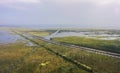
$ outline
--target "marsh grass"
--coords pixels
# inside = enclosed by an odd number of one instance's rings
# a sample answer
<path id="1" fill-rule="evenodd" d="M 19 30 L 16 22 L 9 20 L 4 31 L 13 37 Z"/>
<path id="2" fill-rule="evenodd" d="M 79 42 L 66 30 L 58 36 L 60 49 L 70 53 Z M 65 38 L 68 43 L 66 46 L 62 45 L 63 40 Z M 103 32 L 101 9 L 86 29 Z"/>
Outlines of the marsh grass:
<path id="1" fill-rule="evenodd" d="M 96 49 L 107 51 L 116 53 L 120 53 L 120 43 L 119 45 L 120 41 L 118 40 L 102 40 L 90 38 L 82 37 L 65 37 L 63 38 L 54 38 L 53 40 L 63 43 L 71 44 L 80 46 L 87 47 L 91 48 Z"/>
<path id="2" fill-rule="evenodd" d="M 27 33 L 37 36 L 41 36 L 42 37 L 50 35 L 50 33 L 49 32 L 41 31 L 37 32 L 31 31 Z"/>
<path id="3" fill-rule="evenodd" d="M 14 44 L 0 45 L 0 73 L 2 73 L 7 70 L 8 70 L 10 65 L 17 61 L 24 56 L 27 52 L 31 50 L 31 47 L 28 47 L 26 46 L 22 43 L 14 43 Z"/>
<path id="4" fill-rule="evenodd" d="M 17 68 L 11 69 L 13 70 L 9 72 L 11 73 L 89 73 L 85 71 L 81 69 L 80 69 L 74 65 L 57 56 L 57 55 L 52 54 L 54 53 L 49 52 L 43 48 L 39 47 L 38 49 L 37 47 L 37 51 L 28 56 L 22 63 L 18 64 L 16 65 L 18 66 L 14 66 Z M 15 44 L 1 45 L 0 48 L 0 73 L 8 73 L 6 72 L 10 70 L 12 66 L 11 65 L 17 62 L 21 59 L 28 53 L 33 49 L 35 48 L 28 46 L 24 45 L 26 44 L 20 43 L 13 43 Z"/>
<path id="5" fill-rule="evenodd" d="M 26 59 L 23 64 L 21 64 L 15 71 L 14 69 L 14 73 L 81 73 L 79 72 L 88 73 L 86 72 L 82 70 L 81 70 L 74 65 L 69 63 L 65 61 L 59 57 L 49 52 L 43 48 L 38 48 L 38 51 L 33 54 Z M 65 69 L 62 68 L 63 66 Z M 62 69 L 60 70 L 59 70 L 60 68 Z"/>
<path id="6" fill-rule="evenodd" d="M 47 44 L 47 46 L 53 50 L 58 52 L 67 57 L 77 61 L 78 62 L 85 64 L 88 66 L 92 67 L 94 71 L 98 72 L 99 73 L 119 73 L 120 72 L 119 67 L 120 69 L 120 59 L 118 59 L 110 57 L 103 55 L 92 53 L 84 51 L 79 49 L 71 48 L 62 47 L 57 45 Z"/>
<path id="7" fill-rule="evenodd" d="M 76 61 L 87 65 L 93 68 L 94 71 L 100 73 L 119 73 L 120 72 L 119 67 L 120 69 L 120 59 L 110 57 L 103 55 L 93 53 L 84 51 L 79 49 L 74 48 L 70 48 L 57 45 L 51 44 L 49 44 L 41 40 L 37 40 L 37 39 L 35 40 L 41 44 L 43 44 L 47 47 L 50 48 L 55 51 L 63 55 L 64 56 L 65 56 Z"/>
<path id="8" fill-rule="evenodd" d="M 39 40 L 41 42 L 36 41 L 32 39 L 27 36 L 24 35 L 20 33 L 14 32 L 17 34 L 21 36 L 22 37 L 23 37 L 31 42 L 32 42 L 37 45 L 43 47 L 46 51 L 50 52 L 55 55 L 70 63 L 70 64 L 77 65 L 75 66 L 79 67 L 79 70 L 81 67 L 81 70 L 87 71 L 91 73 L 92 71 L 93 70 L 89 67 L 83 64 L 79 63 L 77 63 L 77 62 L 70 59 L 58 53 L 53 50 L 52 50 L 46 46 L 45 47 L 46 42 Z M 40 63 L 43 65 L 45 65 L 45 63 Z M 43 43 L 44 43 L 44 44 L 43 45 Z"/>
<path id="9" fill-rule="evenodd" d="M 44 48 L 39 48 L 38 51 L 28 57 L 22 64 L 18 66 L 19 67 L 12 72 L 17 73 L 89 73 L 85 71 L 70 63 L 66 61 L 60 57 L 54 54 L 49 51 L 48 51 Z M 93 68 L 93 70 L 97 73 L 118 73 L 120 72 L 119 67 L 120 69 L 120 59 L 118 59 L 106 56 L 93 53 L 88 52 L 78 49 L 74 48 L 70 48 L 57 45 L 54 45 L 35 38 L 31 39 L 39 43 L 40 44 L 44 44 L 44 46 L 49 48 L 54 51 L 59 53 L 64 56 L 73 60 L 79 63 L 82 63 Z"/>

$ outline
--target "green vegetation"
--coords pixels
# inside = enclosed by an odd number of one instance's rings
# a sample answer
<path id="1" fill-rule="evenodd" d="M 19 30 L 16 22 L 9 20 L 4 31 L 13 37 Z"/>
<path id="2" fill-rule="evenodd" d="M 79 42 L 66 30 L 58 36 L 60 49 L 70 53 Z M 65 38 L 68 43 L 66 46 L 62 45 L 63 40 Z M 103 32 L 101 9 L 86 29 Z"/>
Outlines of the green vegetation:
<path id="1" fill-rule="evenodd" d="M 62 38 L 55 38 L 52 40 L 57 41 L 63 43 L 71 44 L 80 46 L 87 47 L 91 48 L 96 49 L 107 51 L 116 53 L 120 53 L 120 43 L 119 45 L 120 41 L 118 40 L 101 40 L 92 38 L 80 37 L 66 37 Z"/>
<path id="2" fill-rule="evenodd" d="M 48 43 L 44 41 L 40 40 L 39 40 L 36 38 L 30 38 L 29 36 L 25 37 L 24 35 L 20 35 L 23 37 L 33 43 L 37 45 L 33 46 L 28 46 L 25 44 L 21 42 L 17 42 L 12 44 L 2 45 L 0 45 L 0 73 L 92 73 L 87 71 L 88 70 L 93 70 L 93 73 L 119 73 L 120 71 L 120 59 L 110 57 L 98 54 L 88 52 L 78 49 L 74 48 L 70 48 L 58 45 Z M 21 32 L 16 32 L 17 34 L 21 34 L 25 32 L 23 31 Z M 54 40 L 58 40 L 57 38 Z M 61 39 L 62 41 L 62 38 L 58 38 Z M 38 33 L 40 32 L 35 32 Z M 32 35 L 34 35 L 33 33 Z"/>
<path id="3" fill-rule="evenodd" d="M 31 50 L 31 47 L 26 46 L 22 43 L 14 43 L 14 44 L 0 45 L 0 73 L 3 73 L 7 71 L 8 69 L 9 71 L 10 65 L 11 65 L 17 61 L 24 56 L 27 52 Z M 21 48 L 21 46 L 22 46 L 22 47 Z"/>
<path id="4" fill-rule="evenodd" d="M 30 47 L 25 45 L 21 43 L 15 43 L 17 44 L 13 43 L 15 44 L 1 45 L 0 46 L 0 73 L 89 73 L 85 71 L 81 69 L 80 69 L 76 66 L 68 62 L 67 62 L 61 58 L 57 56 L 50 52 L 49 52 L 44 48 L 40 47 L 36 47 L 36 51 L 33 52 L 31 51 L 35 49 L 35 47 Z"/>
<path id="5" fill-rule="evenodd" d="M 93 72 L 92 68 L 88 66 L 86 66 L 86 65 L 73 60 L 69 58 L 64 56 L 65 55 L 62 55 L 59 53 L 53 50 L 47 46 L 44 45 L 45 44 L 47 43 L 45 41 L 43 45 L 43 42 L 43 40 L 41 44 L 41 41 L 39 44 L 39 42 L 29 38 L 28 37 L 23 35 L 19 32 L 15 32 L 14 30 L 15 33 L 23 37 L 33 43 L 37 45 L 38 46 L 40 46 L 44 48 L 48 51 L 58 56 L 59 57 L 60 57 L 69 62 L 79 67 L 79 68 L 89 72 Z M 44 64 L 43 63 L 43 65 L 44 65 Z"/>
<path id="6" fill-rule="evenodd" d="M 32 31 L 27 33 L 37 36 L 41 36 L 41 37 L 50 35 L 50 33 L 45 31 L 41 31 L 37 32 L 36 31 Z"/>
<path id="7" fill-rule="evenodd" d="M 120 72 L 119 67 L 120 69 L 120 59 L 118 59 L 102 55 L 97 54 L 84 51 L 79 49 L 73 48 L 69 48 L 57 45 L 50 44 L 41 40 L 39 40 L 35 38 L 33 39 L 31 40 L 33 40 L 39 44 L 44 44 L 44 47 L 46 47 L 50 49 L 50 50 L 54 50 L 53 51 L 58 53 L 61 54 L 61 55 L 73 60 L 81 64 L 82 64 L 86 65 L 86 68 L 90 68 L 88 67 L 87 66 L 88 66 L 92 67 L 93 71 L 99 73 L 118 73 Z"/>
<path id="8" fill-rule="evenodd" d="M 82 72 L 83 73 L 88 73 L 86 72 L 82 70 L 81 70 L 75 66 L 65 61 L 59 57 L 58 57 L 55 55 L 49 52 L 43 48 L 38 48 L 37 52 L 34 53 L 27 58 L 24 62 L 24 63 L 17 67 L 18 68 L 14 70 L 13 73 L 70 73 L 68 72 L 72 71 L 72 73 L 78 73 Z"/>
<path id="9" fill-rule="evenodd" d="M 94 71 L 100 73 L 119 73 L 120 71 L 119 69 L 120 65 L 120 59 L 113 58 L 106 56 L 93 53 L 88 52 L 78 49 L 72 48 L 68 48 L 56 45 L 49 44 L 45 45 L 47 46 L 53 50 L 58 52 L 63 55 L 76 61 L 84 64 L 93 68 Z"/>

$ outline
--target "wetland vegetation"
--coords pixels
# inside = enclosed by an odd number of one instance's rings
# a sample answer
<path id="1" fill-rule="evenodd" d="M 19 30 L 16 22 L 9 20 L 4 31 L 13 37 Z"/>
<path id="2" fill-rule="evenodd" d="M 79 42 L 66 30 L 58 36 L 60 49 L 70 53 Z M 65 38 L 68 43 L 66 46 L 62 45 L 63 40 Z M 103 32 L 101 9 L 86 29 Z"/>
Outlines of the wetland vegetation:
<path id="1" fill-rule="evenodd" d="M 81 37 L 77 37 L 73 36 L 74 37 L 68 37 L 58 38 L 54 38 L 53 40 L 58 42 L 70 44 L 80 46 L 91 48 L 101 50 L 112 52 L 116 53 L 120 53 L 120 43 L 119 45 L 120 41 L 118 40 L 103 40 L 92 38 Z"/>
<path id="2" fill-rule="evenodd" d="M 89 52 L 75 48 L 71 48 L 63 46 L 52 44 L 36 38 L 31 37 L 30 35 L 32 35 L 42 37 L 50 35 L 53 31 L 52 29 L 50 32 L 48 30 L 44 31 L 35 31 L 19 29 L 12 29 L 18 33 L 16 33 L 13 34 L 12 30 L 12 35 L 16 35 L 20 37 L 18 41 L 17 39 L 14 43 L 1 44 L 0 47 L 0 73 L 119 73 L 120 72 L 119 67 L 120 69 L 120 59 L 94 53 L 90 52 Z M 103 43 L 101 40 L 90 39 L 83 37 L 64 37 L 60 38 L 53 38 L 54 41 L 59 41 L 59 42 L 72 44 L 75 42 L 77 42 L 76 46 L 82 39 L 84 43 L 90 43 L 87 45 L 93 45 L 93 47 L 95 43 L 100 44 L 99 42 L 101 42 Z M 116 41 L 115 41 L 108 40 L 104 41 L 104 45 L 107 45 L 110 49 L 111 47 L 111 46 L 109 47 L 109 44 L 114 46 L 114 45 L 118 47 L 118 49 L 114 50 L 115 51 L 117 50 L 119 53 L 119 49 L 118 43 L 119 43 L 116 39 Z M 31 42 L 33 44 L 32 46 L 28 45 L 26 45 L 27 42 Z M 97 45 L 96 44 L 97 48 L 101 48 L 101 46 Z M 88 69 L 92 69 L 92 72 L 91 71 L 87 71 Z M 92 43 L 89 42 L 93 41 L 92 42 Z M 104 47 L 103 45 L 102 48 Z M 23 39 L 20 39 L 21 38 Z"/>

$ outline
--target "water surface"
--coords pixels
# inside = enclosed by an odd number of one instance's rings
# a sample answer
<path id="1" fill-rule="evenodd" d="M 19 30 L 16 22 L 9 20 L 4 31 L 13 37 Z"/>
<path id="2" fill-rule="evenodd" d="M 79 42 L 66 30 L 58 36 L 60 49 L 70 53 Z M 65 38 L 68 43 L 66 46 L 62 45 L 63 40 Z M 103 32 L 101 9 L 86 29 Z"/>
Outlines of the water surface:
<path id="1" fill-rule="evenodd" d="M 17 41 L 19 39 L 17 38 L 21 38 L 17 35 L 13 34 L 12 33 L 8 31 L 0 30 L 0 44 L 4 44 L 13 43 Z"/>
<path id="2" fill-rule="evenodd" d="M 75 36 L 81 37 L 94 38 L 102 40 L 113 40 L 120 39 L 120 34 L 109 34 L 105 32 L 101 31 L 103 32 L 96 32 L 98 33 L 94 32 L 90 32 L 88 31 L 86 32 L 60 32 L 56 33 L 56 32 L 49 36 L 46 36 L 45 39 L 55 38 L 58 37 L 62 37 Z"/>

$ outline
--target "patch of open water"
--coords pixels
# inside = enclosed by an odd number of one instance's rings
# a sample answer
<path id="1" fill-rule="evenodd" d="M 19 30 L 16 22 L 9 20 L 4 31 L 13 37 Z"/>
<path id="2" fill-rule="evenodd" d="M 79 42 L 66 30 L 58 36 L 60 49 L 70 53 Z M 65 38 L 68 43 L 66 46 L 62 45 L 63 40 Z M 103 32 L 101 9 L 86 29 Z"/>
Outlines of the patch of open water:
<path id="1" fill-rule="evenodd" d="M 26 44 L 28 46 L 32 46 L 34 45 L 30 42 L 26 40 L 20 36 L 16 34 L 11 33 L 10 31 L 0 30 L 0 45 L 5 44 L 13 43 L 18 42 L 22 42 Z"/>
<path id="2" fill-rule="evenodd" d="M 62 37 L 75 36 L 83 37 L 94 38 L 102 40 L 113 40 L 120 39 L 120 34 L 114 34 L 100 33 L 98 34 L 97 32 L 97 34 L 93 32 L 62 32 L 58 33 L 54 34 L 56 35 L 52 35 L 44 37 L 46 39 L 54 38 L 58 37 Z"/>

